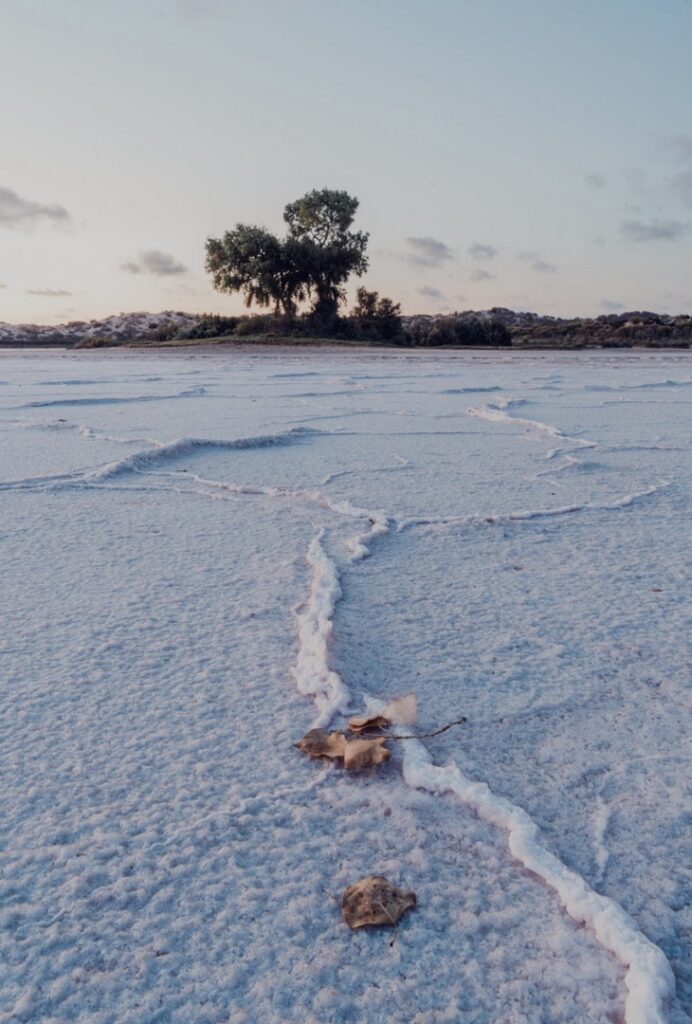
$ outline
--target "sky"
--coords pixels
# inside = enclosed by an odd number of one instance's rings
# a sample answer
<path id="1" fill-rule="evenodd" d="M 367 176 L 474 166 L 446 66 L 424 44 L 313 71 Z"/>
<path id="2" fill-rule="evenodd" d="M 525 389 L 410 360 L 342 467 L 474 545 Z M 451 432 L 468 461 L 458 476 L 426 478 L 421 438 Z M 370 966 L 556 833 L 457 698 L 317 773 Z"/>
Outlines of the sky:
<path id="1" fill-rule="evenodd" d="M 204 242 L 242 221 L 283 232 L 283 206 L 313 188 L 344 189 L 361 200 L 355 227 L 369 232 L 370 269 L 360 283 L 400 302 L 405 313 L 503 306 L 561 316 L 592 315 L 636 309 L 692 313 L 692 1 L 679 0 L 117 0 L 0 0 L 0 321 L 54 323 L 131 311 L 241 312 L 243 299 L 214 292 L 204 268 Z"/>

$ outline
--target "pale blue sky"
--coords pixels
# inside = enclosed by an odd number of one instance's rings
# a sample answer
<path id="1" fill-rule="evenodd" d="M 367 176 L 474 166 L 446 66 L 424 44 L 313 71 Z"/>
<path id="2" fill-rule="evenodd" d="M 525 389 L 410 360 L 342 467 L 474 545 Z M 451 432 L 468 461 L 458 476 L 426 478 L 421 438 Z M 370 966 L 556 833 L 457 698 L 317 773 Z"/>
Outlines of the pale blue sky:
<path id="1" fill-rule="evenodd" d="M 345 188 L 360 198 L 358 226 L 370 232 L 371 267 L 364 283 L 401 301 L 406 312 L 501 305 L 563 315 L 594 314 L 623 307 L 692 312 L 692 3 L 684 0 L 243 0 L 3 0 L 0 4 L 0 286 L 0 320 L 47 322 L 141 309 L 239 310 L 242 301 L 213 293 L 202 268 L 204 239 L 244 220 L 281 230 L 283 205 L 313 187 Z"/>

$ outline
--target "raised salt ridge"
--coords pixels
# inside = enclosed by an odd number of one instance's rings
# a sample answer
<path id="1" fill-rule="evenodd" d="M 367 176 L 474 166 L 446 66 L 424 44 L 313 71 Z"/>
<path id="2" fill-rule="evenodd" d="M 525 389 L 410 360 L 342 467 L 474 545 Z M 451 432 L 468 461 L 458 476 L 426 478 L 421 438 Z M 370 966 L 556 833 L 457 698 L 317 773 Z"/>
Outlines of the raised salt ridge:
<path id="1" fill-rule="evenodd" d="M 434 765 L 424 745 L 417 739 L 402 743 L 403 775 L 408 785 L 439 794 L 453 793 L 483 818 L 508 833 L 508 847 L 513 857 L 553 889 L 571 918 L 590 927 L 600 944 L 616 955 L 626 969 L 627 996 L 624 1016 L 627 1024 L 665 1024 L 664 1005 L 674 991 L 674 979 L 669 963 L 660 949 L 643 935 L 629 915 L 613 900 L 598 894 L 575 872 L 566 867 L 541 841 L 540 831 L 530 815 L 509 800 L 493 793 L 487 784 L 470 779 L 454 764 L 439 767 Z M 315 698 L 318 714 L 313 727 L 327 728 L 336 714 L 348 714 L 349 692 L 342 679 L 328 664 L 334 611 L 342 594 L 337 566 L 324 552 L 322 531 L 310 544 L 307 557 L 312 573 L 309 603 L 299 623 L 299 653 L 294 673 L 299 689 Z M 387 703 L 371 697 L 368 708 L 379 712 Z"/>

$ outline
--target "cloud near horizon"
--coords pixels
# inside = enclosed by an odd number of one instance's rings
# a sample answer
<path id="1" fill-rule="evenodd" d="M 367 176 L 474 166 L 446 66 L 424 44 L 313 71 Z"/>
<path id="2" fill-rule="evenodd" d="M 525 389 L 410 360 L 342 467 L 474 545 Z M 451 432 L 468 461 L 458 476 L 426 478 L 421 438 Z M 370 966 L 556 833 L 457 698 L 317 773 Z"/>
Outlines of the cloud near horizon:
<path id="1" fill-rule="evenodd" d="M 647 222 L 636 220 L 627 220 L 620 225 L 620 232 L 626 240 L 635 243 L 642 243 L 661 240 L 672 241 L 679 239 L 689 231 L 689 224 L 673 220 L 669 221 L 654 220 Z"/>
<path id="2" fill-rule="evenodd" d="M 0 187 L 0 227 L 11 229 L 18 228 L 30 228 L 43 221 L 66 225 L 70 222 L 70 216 L 66 208 L 58 204 L 45 204 L 26 199 L 13 190 L 5 187 Z"/>
<path id="3" fill-rule="evenodd" d="M 72 296 L 73 294 L 71 291 L 63 289 L 39 288 L 35 289 L 27 289 L 25 293 L 33 296 L 50 297 L 59 297 Z"/>
<path id="4" fill-rule="evenodd" d="M 603 298 L 600 303 L 601 308 L 610 312 L 623 311 L 625 308 L 623 304 L 615 300 L 608 298 Z"/>
<path id="5" fill-rule="evenodd" d="M 447 301 L 447 297 L 443 292 L 436 288 L 431 286 L 424 286 L 418 289 L 418 294 L 426 298 L 430 298 L 442 301 Z"/>
<path id="6" fill-rule="evenodd" d="M 473 242 L 471 246 L 468 247 L 467 251 L 473 260 L 493 260 L 498 254 L 498 250 L 492 245 Z"/>
<path id="7" fill-rule="evenodd" d="M 402 257 L 405 261 L 419 266 L 438 267 L 456 258 L 453 250 L 440 240 L 427 236 L 416 237 L 408 236 L 405 241 L 413 251 L 406 254 Z"/>
<path id="8" fill-rule="evenodd" d="M 478 283 L 489 280 L 495 279 L 496 275 L 482 269 L 477 269 L 472 272 L 471 276 L 471 280 Z"/>
<path id="9" fill-rule="evenodd" d="M 171 255 L 158 250 L 147 250 L 140 254 L 139 262 L 129 261 L 122 263 L 120 269 L 126 273 L 137 274 L 143 272 L 158 276 L 175 276 L 187 273 L 188 269 Z"/>
<path id="10" fill-rule="evenodd" d="M 558 273 L 558 267 L 554 264 L 544 260 L 538 252 L 534 251 L 517 253 L 517 258 L 530 264 L 532 270 L 538 273 Z"/>

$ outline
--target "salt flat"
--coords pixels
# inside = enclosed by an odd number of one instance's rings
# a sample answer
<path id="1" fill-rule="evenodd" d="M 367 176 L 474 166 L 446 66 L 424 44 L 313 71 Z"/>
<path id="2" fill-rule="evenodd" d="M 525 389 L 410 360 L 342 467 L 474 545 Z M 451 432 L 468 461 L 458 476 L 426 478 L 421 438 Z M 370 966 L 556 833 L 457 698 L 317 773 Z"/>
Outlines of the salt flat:
<path id="1" fill-rule="evenodd" d="M 692 1002 L 689 971 L 689 838 L 689 589 L 692 356 L 674 352 L 504 353 L 246 350 L 227 352 L 5 352 L 0 359 L 0 529 L 4 629 L 1 638 L 0 1021 L 205 1024 L 386 1022 L 504 1024 L 687 1021 Z M 389 764 L 359 776 L 306 759 L 291 746 L 316 721 L 343 724 L 343 713 L 411 691 L 418 695 L 420 728 L 426 732 L 464 714 L 468 723 L 424 743 L 399 743 Z M 403 919 L 393 947 L 388 932 L 349 932 L 331 896 L 368 873 L 382 873 L 417 893 L 419 907 Z"/>

